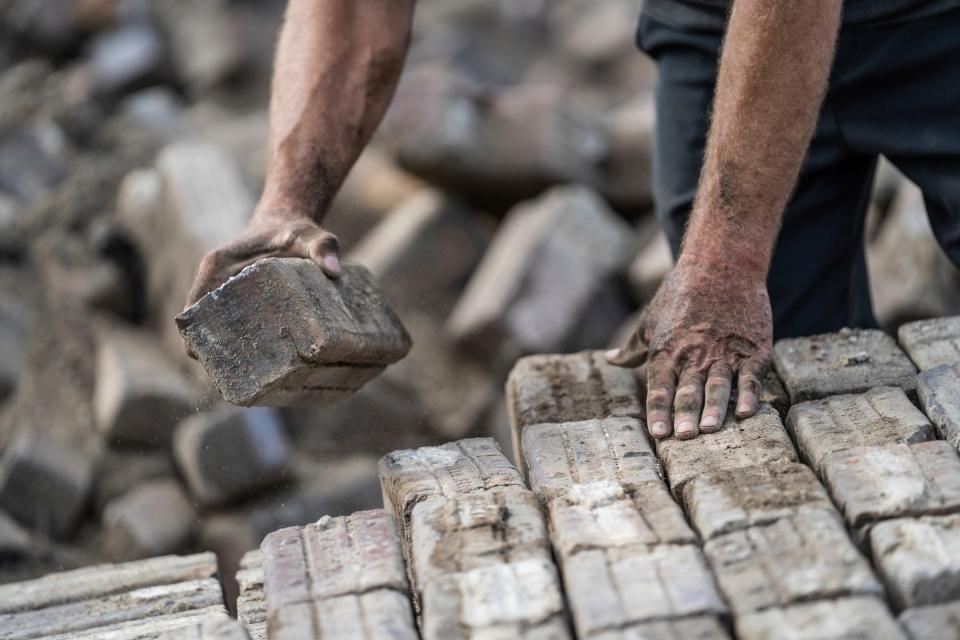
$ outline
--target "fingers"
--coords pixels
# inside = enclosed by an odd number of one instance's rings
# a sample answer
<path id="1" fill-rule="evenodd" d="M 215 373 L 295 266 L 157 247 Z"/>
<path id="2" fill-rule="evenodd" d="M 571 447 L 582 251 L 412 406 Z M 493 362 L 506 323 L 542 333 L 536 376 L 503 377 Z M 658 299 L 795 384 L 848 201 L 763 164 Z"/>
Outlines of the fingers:
<path id="1" fill-rule="evenodd" d="M 335 279 L 341 275 L 340 251 L 338 238 L 329 232 L 321 231 L 320 233 L 310 238 L 307 242 L 307 255 L 318 264 L 327 276 Z"/>
<path id="2" fill-rule="evenodd" d="M 710 367 L 707 376 L 705 391 L 706 400 L 699 427 L 701 433 L 711 433 L 719 430 L 724 422 L 730 397 L 732 372 L 731 368 L 723 362 L 717 362 Z"/>
<path id="3" fill-rule="evenodd" d="M 689 439 L 695 437 L 698 433 L 698 425 L 703 404 L 704 388 L 704 375 L 693 369 L 685 369 L 681 374 L 674 401 L 674 434 L 679 439 Z"/>
<path id="4" fill-rule="evenodd" d="M 617 366 L 634 368 L 640 366 L 646 362 L 649 354 L 649 349 L 643 336 L 644 332 L 644 316 L 642 315 L 637 327 L 631 335 L 626 345 L 619 349 L 614 349 L 606 352 L 606 357 L 609 363 Z"/>
<path id="5" fill-rule="evenodd" d="M 756 360 L 746 360 L 740 365 L 738 380 L 738 397 L 736 407 L 736 417 L 741 418 L 753 416 L 759 410 L 759 401 L 761 390 L 761 381 L 764 370 L 764 364 Z"/>
<path id="6" fill-rule="evenodd" d="M 666 437 L 671 433 L 670 418 L 671 408 L 674 401 L 676 379 L 672 362 L 668 357 L 656 358 L 648 367 L 646 406 L 646 412 L 649 431 L 652 436 L 658 438 Z"/>

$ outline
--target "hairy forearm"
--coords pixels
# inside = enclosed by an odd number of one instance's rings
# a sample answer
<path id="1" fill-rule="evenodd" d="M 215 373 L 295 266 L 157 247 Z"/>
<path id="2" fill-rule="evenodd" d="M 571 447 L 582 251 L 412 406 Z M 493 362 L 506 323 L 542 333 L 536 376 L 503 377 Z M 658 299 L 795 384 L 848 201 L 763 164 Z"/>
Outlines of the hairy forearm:
<path id="1" fill-rule="evenodd" d="M 681 260 L 721 269 L 729 275 L 765 279 L 782 214 L 793 189 L 814 130 L 827 83 L 840 21 L 842 0 L 735 0 L 723 48 L 714 101 L 713 115 L 698 192 L 684 241 Z"/>
<path id="2" fill-rule="evenodd" d="M 415 0 L 289 0 L 276 56 L 270 110 L 270 131 L 267 179 L 258 208 L 275 214 L 306 215 L 319 222 L 346 175 L 379 124 L 396 88 L 409 38 Z"/>

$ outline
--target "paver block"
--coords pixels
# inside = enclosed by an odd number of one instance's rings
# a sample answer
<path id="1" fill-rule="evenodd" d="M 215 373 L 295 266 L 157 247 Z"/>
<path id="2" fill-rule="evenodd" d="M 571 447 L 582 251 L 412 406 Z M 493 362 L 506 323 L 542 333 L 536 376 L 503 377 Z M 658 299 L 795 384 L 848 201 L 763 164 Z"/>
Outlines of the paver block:
<path id="1" fill-rule="evenodd" d="M 415 504 L 431 497 L 443 497 L 454 498 L 499 487 L 524 487 L 520 474 L 514 466 L 504 457 L 493 438 L 475 438 L 461 440 L 436 447 L 424 447 L 417 449 L 393 451 L 380 460 L 379 466 L 385 509 L 405 525 Z"/>
<path id="2" fill-rule="evenodd" d="M 384 457 L 379 463 L 385 503 L 403 527 L 404 553 L 422 620 L 421 628 L 425 638 L 513 637 L 524 638 L 569 637 L 557 572 L 552 560 L 545 522 L 536 496 L 524 487 L 516 469 L 505 459 L 492 439 L 467 439 L 441 446 L 394 452 Z"/>
<path id="3" fill-rule="evenodd" d="M 52 574 L 33 580 L 0 586 L 0 613 L 15 613 L 42 609 L 160 585 L 200 581 L 217 576 L 216 556 L 210 552 L 186 556 L 168 556 L 113 565 L 101 565 Z"/>
<path id="4" fill-rule="evenodd" d="M 628 311 L 625 307 L 622 314 L 597 314 L 595 304 L 605 291 L 613 289 L 612 278 L 625 268 L 633 253 L 632 234 L 628 226 L 614 214 L 598 195 L 587 188 L 566 186 L 551 189 L 538 199 L 520 204 L 510 211 L 448 321 L 447 328 L 455 338 L 481 352 L 501 354 L 502 359 L 511 361 L 524 353 L 548 353 L 578 348 L 575 342 L 584 322 L 602 323 L 605 335 L 612 333 Z"/>
<path id="5" fill-rule="evenodd" d="M 196 511 L 178 481 L 172 478 L 165 478 L 142 483 L 108 504 L 103 515 L 103 540 L 102 547 L 107 557 L 119 560 L 128 560 L 169 554 L 179 551 L 192 534 L 197 517 Z"/>
<path id="6" fill-rule="evenodd" d="M 908 608 L 900 614 L 899 619 L 900 624 L 906 631 L 911 640 L 929 640 L 937 638 L 944 640 L 960 640 L 960 602 L 952 602 L 942 604 Z"/>
<path id="7" fill-rule="evenodd" d="M 151 344 L 147 335 L 127 335 L 114 332 L 101 337 L 98 348 L 96 382 L 94 405 L 98 429 L 108 437 L 124 442 L 158 446 L 168 445 L 177 422 L 192 412 L 198 396 L 188 381 L 167 359 L 162 350 Z"/>
<path id="8" fill-rule="evenodd" d="M 951 366 L 943 365 L 923 372 L 918 379 L 918 394 L 921 405 L 929 418 L 935 426 L 941 438 L 945 439 L 956 447 L 960 448 L 960 364 Z"/>
<path id="9" fill-rule="evenodd" d="M 942 441 L 931 441 L 909 445 L 901 443 L 841 450 L 827 455 L 823 462 L 823 476 L 831 494 L 844 515 L 849 527 L 858 528 L 875 521 L 903 516 L 929 515 L 960 510 L 960 457 L 951 445 Z"/>
<path id="10" fill-rule="evenodd" d="M 180 628 L 167 631 L 158 635 L 157 640 L 253 640 L 242 624 L 226 615 L 210 615 L 204 619 L 193 622 Z"/>
<path id="11" fill-rule="evenodd" d="M 741 420 L 728 416 L 721 430 L 710 434 L 702 434 L 691 440 L 668 438 L 656 441 L 657 453 L 666 472 L 673 495 L 680 500 L 686 482 L 698 476 L 719 471 L 728 471 L 750 467 L 797 461 L 797 456 L 789 437 L 776 411 L 768 405 L 762 404 L 759 412 L 753 417 Z"/>
<path id="12" fill-rule="evenodd" d="M 751 527 L 716 537 L 705 544 L 704 551 L 722 591 L 735 614 L 740 615 L 772 607 L 779 607 L 807 600 L 831 598 L 850 595 L 877 595 L 881 598 L 884 590 L 872 572 L 869 564 L 852 543 L 838 515 L 821 512 L 810 512 L 803 515 L 780 519 L 771 524 Z"/>
<path id="13" fill-rule="evenodd" d="M 523 430 L 522 451 L 517 452 L 526 460 L 531 488 L 545 502 L 563 495 L 575 486 L 603 481 L 614 482 L 630 492 L 636 484 L 662 480 L 660 468 L 646 435 L 643 423 L 636 418 L 609 418 L 600 420 L 534 425 Z"/>
<path id="14" fill-rule="evenodd" d="M 223 605 L 219 604 L 203 608 L 179 611 L 138 619 L 122 621 L 99 627 L 44 636 L 44 640 L 248 640 L 248 636 L 228 614 Z"/>
<path id="15" fill-rule="evenodd" d="M 892 602 L 897 609 L 921 605 L 935 604 L 960 599 L 960 515 L 894 519 L 876 524 L 869 535 L 874 561 L 890 592 Z"/>
<path id="16" fill-rule="evenodd" d="M 237 619 L 246 628 L 251 640 L 267 640 L 267 620 L 266 603 L 264 591 L 264 574 L 261 551 L 257 549 L 248 552 L 241 558 L 236 576 L 239 590 L 237 601 Z"/>
<path id="17" fill-rule="evenodd" d="M 323 517 L 315 524 L 278 530 L 266 536 L 261 546 L 269 634 L 270 638 L 326 637 L 335 632 L 347 637 L 370 638 L 417 638 L 400 544 L 392 518 L 380 509 L 338 518 Z"/>
<path id="18" fill-rule="evenodd" d="M 934 437 L 934 429 L 928 420 L 909 400 L 901 388 L 879 387 L 862 394 L 835 396 L 821 400 L 802 403 L 791 407 L 787 420 L 787 426 L 795 441 L 803 458 L 822 475 L 822 465 L 827 455 L 836 451 L 901 442 L 909 444 L 928 440 Z"/>
<path id="19" fill-rule="evenodd" d="M 266 258 L 250 266 L 177 316 L 176 322 L 187 345 L 198 358 L 225 399 L 236 405 L 320 405 L 344 398 L 406 355 L 411 345 L 408 334 L 379 291 L 369 272 L 359 265 L 344 263 L 340 279 L 329 279 L 312 260 L 293 258 Z"/>
<path id="20" fill-rule="evenodd" d="M 737 638 L 746 640 L 905 640 L 905 636 L 882 601 L 871 597 L 852 597 L 797 604 L 782 608 L 778 607 L 738 617 L 735 623 Z"/>
<path id="21" fill-rule="evenodd" d="M 590 636 L 591 640 L 730 640 L 730 636 L 726 629 L 717 617 L 707 616 L 695 616 L 676 620 L 668 620 L 635 624 L 624 628 L 598 633 Z"/>
<path id="22" fill-rule="evenodd" d="M 839 332 L 798 338 L 780 339 L 774 346 L 774 361 L 776 369 L 788 392 L 793 404 L 834 395 L 860 393 L 879 386 L 898 386 L 911 395 L 915 389 L 916 368 L 899 348 L 893 338 L 878 330 L 843 329 Z"/>
<path id="23" fill-rule="evenodd" d="M 174 435 L 174 450 L 177 461 L 192 495 L 206 505 L 219 505 L 252 493 L 285 477 L 290 471 L 291 449 L 286 432 L 275 411 L 267 408 L 240 409 L 236 408 L 223 408 L 211 412 L 195 415 L 181 422 Z"/>
<path id="24" fill-rule="evenodd" d="M 754 526 L 771 524 L 782 518 L 799 517 L 811 512 L 835 512 L 835 508 L 826 491 L 809 468 L 799 463 L 784 463 L 703 474 L 692 478 L 684 487 L 683 500 L 692 522 L 703 539 L 708 540 L 720 535 Z"/>
<path id="25" fill-rule="evenodd" d="M 916 321 L 901 325 L 898 329 L 898 342 L 922 372 L 942 365 L 955 365 L 960 363 L 960 316 L 954 316 Z"/>
<path id="26" fill-rule="evenodd" d="M 692 544 L 697 542 L 697 537 L 690 528 L 678 504 L 674 501 L 661 481 L 639 483 L 628 493 L 614 482 L 599 482 L 576 486 L 562 497 L 551 500 L 548 505 L 548 516 L 552 543 L 559 555 L 570 555 L 584 550 L 617 548 L 631 545 Z"/>

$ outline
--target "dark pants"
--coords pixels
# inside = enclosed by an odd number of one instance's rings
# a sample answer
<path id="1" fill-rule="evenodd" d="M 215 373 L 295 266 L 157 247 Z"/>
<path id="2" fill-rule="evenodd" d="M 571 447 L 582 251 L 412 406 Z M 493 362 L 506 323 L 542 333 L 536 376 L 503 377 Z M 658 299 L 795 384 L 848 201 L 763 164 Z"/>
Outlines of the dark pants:
<path id="1" fill-rule="evenodd" d="M 818 125 L 795 192 L 787 208 L 774 253 L 768 283 L 777 338 L 834 331 L 844 326 L 874 327 L 864 252 L 864 222 L 878 156 L 882 154 L 923 190 L 927 211 L 938 241 L 956 265 L 960 265 L 960 10 L 885 27 L 845 27 L 841 32 L 833 70 Z M 654 189 L 658 217 L 676 256 L 696 189 L 702 161 L 722 34 L 682 30 L 642 16 L 637 37 L 639 46 L 657 61 L 659 74 L 656 95 L 657 128 L 654 162 Z"/>

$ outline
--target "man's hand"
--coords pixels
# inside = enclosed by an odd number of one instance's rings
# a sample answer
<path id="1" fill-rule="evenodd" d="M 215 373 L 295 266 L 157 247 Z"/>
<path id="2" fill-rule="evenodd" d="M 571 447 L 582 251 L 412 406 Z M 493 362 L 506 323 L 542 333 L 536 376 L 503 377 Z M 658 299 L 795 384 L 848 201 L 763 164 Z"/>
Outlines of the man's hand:
<path id="1" fill-rule="evenodd" d="M 211 252 L 204 257 L 200 264 L 197 276 L 186 301 L 186 307 L 193 305 L 196 301 L 251 264 L 264 257 L 298 257 L 312 259 L 331 279 L 340 276 L 339 242 L 336 236 L 324 230 L 309 217 L 270 212 L 257 211 L 252 218 L 248 226 L 241 235 L 226 245 Z"/>
<path id="2" fill-rule="evenodd" d="M 735 411 L 738 417 L 749 417 L 758 411 L 761 382 L 772 358 L 772 324 L 771 309 L 765 282 L 760 278 L 681 257 L 641 316 L 641 323 L 624 348 L 607 353 L 612 364 L 628 367 L 647 365 L 646 416 L 651 435 L 658 438 L 666 437 L 673 431 L 679 439 L 694 438 L 699 432 L 710 433 L 720 429 L 726 416 L 734 374 L 739 392 Z M 674 415 L 671 429 L 671 407 Z"/>

